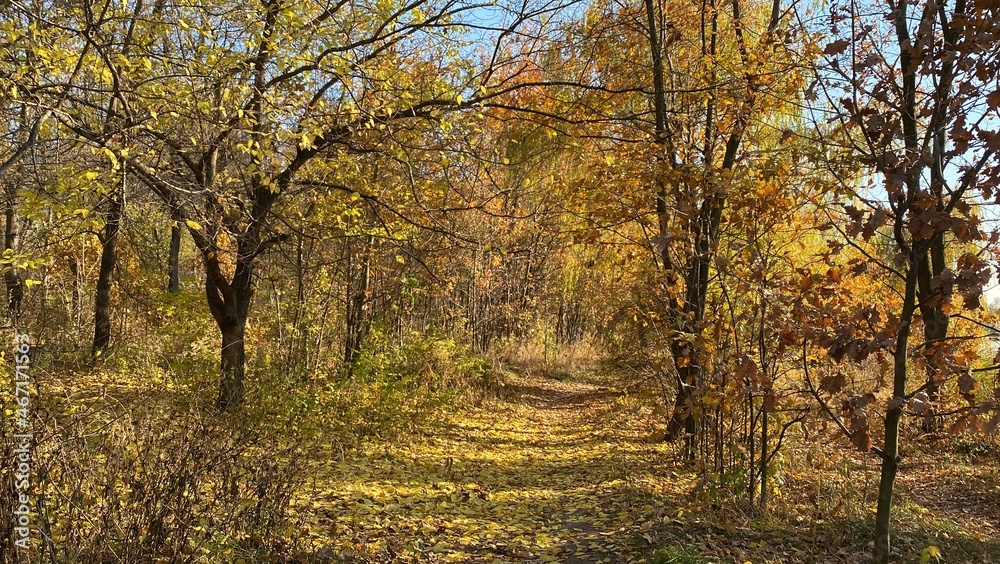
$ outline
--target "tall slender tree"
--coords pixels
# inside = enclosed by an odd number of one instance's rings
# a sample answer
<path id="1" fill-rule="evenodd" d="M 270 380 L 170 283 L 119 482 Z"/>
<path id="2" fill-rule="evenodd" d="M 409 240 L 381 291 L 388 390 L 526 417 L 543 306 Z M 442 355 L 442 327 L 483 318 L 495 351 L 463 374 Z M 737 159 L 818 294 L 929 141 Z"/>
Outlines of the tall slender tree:
<path id="1" fill-rule="evenodd" d="M 830 41 L 825 48 L 826 64 L 816 73 L 821 92 L 840 123 L 839 137 L 827 137 L 825 146 L 846 145 L 841 176 L 847 180 L 851 171 L 860 172 L 867 181 L 845 181 L 846 195 L 843 236 L 849 241 L 882 236 L 892 244 L 891 261 L 870 254 L 866 256 L 896 279 L 901 297 L 899 309 L 888 316 L 888 325 L 881 328 L 889 338 L 860 347 L 845 341 L 846 331 L 830 343 L 831 355 L 860 359 L 883 346 L 891 356 L 891 400 L 884 406 L 884 436 L 880 446 L 873 445 L 867 430 L 866 400 L 849 403 L 855 444 L 880 456 L 881 470 L 875 527 L 874 562 L 882 564 L 890 560 L 890 526 L 895 480 L 900 464 L 900 429 L 906 407 L 923 417 L 932 417 L 942 383 L 953 379 L 966 404 L 965 422 L 976 422 L 976 382 L 965 357 L 956 353 L 973 334 L 954 335 L 951 319 L 965 309 L 980 309 L 983 286 L 990 280 L 991 247 L 999 234 L 986 232 L 975 204 L 995 201 L 1000 193 L 1000 143 L 989 123 L 995 123 L 1000 99 L 996 91 L 1000 60 L 996 47 L 1000 38 L 995 8 L 961 0 L 940 2 L 892 0 L 884 4 L 830 6 Z M 913 384 L 912 367 L 923 367 L 925 377 Z M 921 323 L 923 340 L 913 342 Z"/>
<path id="2" fill-rule="evenodd" d="M 652 102 L 655 120 L 652 135 L 662 173 L 654 178 L 655 205 L 659 229 L 657 249 L 661 267 L 669 279 L 683 281 L 682 295 L 671 302 L 676 334 L 670 345 L 677 381 L 677 395 L 667 434 L 670 439 L 685 437 L 688 456 L 693 458 L 697 431 L 696 392 L 703 384 L 702 363 L 698 357 L 711 353 L 701 339 L 714 259 L 718 251 L 720 230 L 737 166 L 748 158 L 742 146 L 755 115 L 776 85 L 770 74 L 789 63 L 781 54 L 784 43 L 783 17 L 787 15 L 779 0 L 770 4 L 767 17 L 760 21 L 758 5 L 747 15 L 741 0 L 730 2 L 728 15 L 712 0 L 703 3 L 695 15 L 701 24 L 692 28 L 704 65 L 699 103 L 693 103 L 679 91 L 696 85 L 679 86 L 677 74 L 686 70 L 670 67 L 667 50 L 677 43 L 684 33 L 663 3 L 645 0 L 646 35 L 652 68 Z M 683 131 L 678 131 L 667 115 L 682 113 Z M 735 63 L 734 77 L 725 77 L 719 67 Z M 736 88 L 720 85 L 727 78 L 736 80 Z M 751 35 L 746 31 L 748 26 L 760 28 Z M 755 44 L 747 41 L 748 35 L 758 38 Z M 733 103 L 722 104 L 729 97 Z"/>

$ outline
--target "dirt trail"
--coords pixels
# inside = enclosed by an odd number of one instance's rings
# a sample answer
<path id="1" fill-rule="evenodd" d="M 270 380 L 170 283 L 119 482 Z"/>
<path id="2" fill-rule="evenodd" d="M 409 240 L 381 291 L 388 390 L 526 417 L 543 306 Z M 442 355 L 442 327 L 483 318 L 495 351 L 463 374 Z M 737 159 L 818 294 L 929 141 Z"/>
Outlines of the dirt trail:
<path id="1" fill-rule="evenodd" d="M 509 391 L 510 401 L 497 401 L 453 417 L 442 428 L 389 451 L 360 453 L 337 466 L 331 479 L 338 487 L 318 492 L 312 504 L 320 517 L 318 525 L 331 531 L 331 552 L 341 559 L 364 561 L 476 562 L 625 562 L 637 560 L 656 538 L 644 538 L 655 524 L 671 514 L 672 501 L 663 497 L 670 489 L 671 476 L 636 470 L 664 468 L 669 457 L 666 445 L 645 442 L 649 430 L 638 427 L 640 419 L 614 409 L 617 396 L 607 388 L 582 382 L 563 382 L 537 377 L 519 379 Z"/>

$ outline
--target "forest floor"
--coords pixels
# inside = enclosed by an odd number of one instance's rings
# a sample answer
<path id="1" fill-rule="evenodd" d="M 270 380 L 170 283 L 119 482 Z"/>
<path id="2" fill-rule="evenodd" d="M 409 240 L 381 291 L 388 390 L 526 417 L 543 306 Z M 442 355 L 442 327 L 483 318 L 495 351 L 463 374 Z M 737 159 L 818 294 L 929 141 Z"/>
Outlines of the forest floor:
<path id="1" fill-rule="evenodd" d="M 816 488 L 814 495 L 775 494 L 778 512 L 763 516 L 723 508 L 733 504 L 718 500 L 702 474 L 680 465 L 672 446 L 657 440 L 652 418 L 626 396 L 596 380 L 522 376 L 512 379 L 499 399 L 456 412 L 443 422 L 388 446 L 384 443 L 336 457 L 329 469 L 307 485 L 297 509 L 319 549 L 315 554 L 321 561 L 396 562 L 547 562 L 584 563 L 641 561 L 663 546 L 654 562 L 857 562 L 867 560 L 870 519 L 823 517 L 824 512 L 843 514 L 854 487 L 874 479 L 874 465 L 860 466 L 848 452 L 828 483 L 841 471 L 843 484 L 819 487 L 814 473 L 788 471 L 781 481 L 784 491 Z M 900 475 L 900 561 L 918 562 L 925 547 L 939 544 L 946 562 L 1000 562 L 1000 486 L 996 466 L 958 465 L 969 473 L 952 484 L 939 475 L 947 469 L 919 459 Z"/>
<path id="2" fill-rule="evenodd" d="M 520 379 L 505 388 L 503 400 L 493 400 L 463 411 L 406 444 L 359 452 L 339 464 L 331 477 L 340 487 L 318 493 L 312 500 L 335 542 L 337 556 L 378 559 L 407 558 L 442 562 L 509 560 L 576 562 L 619 561 L 622 554 L 639 554 L 650 542 L 638 536 L 635 524 L 667 517 L 674 504 L 661 493 L 674 490 L 663 483 L 673 478 L 670 472 L 633 474 L 635 468 L 655 469 L 668 448 L 646 443 L 640 429 L 615 427 L 608 416 L 610 389 L 590 383 L 537 377 Z"/>

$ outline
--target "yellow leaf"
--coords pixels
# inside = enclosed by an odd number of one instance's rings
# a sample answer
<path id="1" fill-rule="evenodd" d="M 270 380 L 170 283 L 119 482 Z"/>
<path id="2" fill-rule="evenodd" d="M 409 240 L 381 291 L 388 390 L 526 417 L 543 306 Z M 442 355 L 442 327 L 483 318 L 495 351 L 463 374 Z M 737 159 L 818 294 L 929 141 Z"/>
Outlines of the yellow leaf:
<path id="1" fill-rule="evenodd" d="M 307 132 L 302 134 L 299 146 L 302 149 L 307 150 L 311 149 L 315 147 L 314 140 L 315 142 L 315 136 Z"/>
<path id="2" fill-rule="evenodd" d="M 190 220 L 186 220 L 186 224 L 191 230 L 198 231 L 202 229 L 201 225 L 198 223 L 194 221 Z"/>
<path id="3" fill-rule="evenodd" d="M 703 403 L 708 407 L 714 407 L 719 405 L 722 401 L 723 397 L 719 394 L 712 393 L 714 394 L 706 394 L 703 398 Z"/>
<path id="4" fill-rule="evenodd" d="M 936 546 L 932 545 L 923 549 L 920 554 L 920 561 L 922 564 L 926 564 L 932 561 L 939 562 L 941 559 L 941 550 Z"/>
<path id="5" fill-rule="evenodd" d="M 114 152 L 110 149 L 105 147 L 101 149 L 108 158 L 114 168 L 117 168 L 118 164 L 118 159 Z"/>

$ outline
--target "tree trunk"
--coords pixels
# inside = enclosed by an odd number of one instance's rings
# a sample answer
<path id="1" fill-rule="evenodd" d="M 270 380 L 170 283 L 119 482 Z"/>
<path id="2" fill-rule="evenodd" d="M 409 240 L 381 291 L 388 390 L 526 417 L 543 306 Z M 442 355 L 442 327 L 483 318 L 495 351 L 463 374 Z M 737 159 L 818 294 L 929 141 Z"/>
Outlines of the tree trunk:
<path id="1" fill-rule="evenodd" d="M 23 298 L 23 282 L 12 261 L 4 276 L 8 299 L 7 304 L 8 316 L 13 326 L 17 327 Z M 5 254 L 13 255 L 16 238 L 16 191 L 12 188 L 8 190 L 5 214 L 5 223 L 4 246 Z"/>
<path id="2" fill-rule="evenodd" d="M 222 337 L 221 356 L 221 377 L 217 407 L 223 411 L 243 402 L 245 395 L 245 348 L 244 333 L 246 320 L 245 318 L 225 327 L 220 327 Z"/>
<path id="3" fill-rule="evenodd" d="M 218 398 L 216 404 L 219 409 L 224 411 L 241 403 L 245 396 L 245 342 L 244 338 L 250 299 L 252 295 L 252 288 L 249 284 L 250 275 L 238 276 L 229 284 L 220 289 L 215 278 L 209 275 L 206 280 L 206 290 L 210 311 L 215 319 L 221 335 L 220 363 L 221 375 Z M 248 270 L 249 266 L 244 264 L 237 267 L 237 273 Z"/>
<path id="4" fill-rule="evenodd" d="M 67 257 L 68 266 L 73 277 L 73 286 L 71 302 L 71 317 L 75 328 L 79 325 L 82 313 L 82 304 L 80 286 L 80 267 L 77 259 L 75 255 L 71 254 Z"/>
<path id="5" fill-rule="evenodd" d="M 887 410 L 885 421 L 881 471 L 875 524 L 873 561 L 877 564 L 888 564 L 891 554 L 890 524 L 893 490 L 899 462 L 898 454 L 899 424 L 902 413 L 902 406 Z M 907 253 L 910 262 L 905 271 L 905 286 L 900 314 L 893 358 L 893 398 L 906 398 L 908 344 L 912 322 L 917 306 L 917 290 L 921 272 L 927 272 L 928 249 L 934 245 L 933 241 L 918 241 L 914 238 Z M 919 140 L 917 113 L 917 64 L 913 64 L 913 52 L 909 49 L 910 41 L 907 2 L 901 2 L 894 10 L 894 22 L 899 53 L 899 65 L 902 76 L 902 94 L 900 114 L 907 157 L 918 163 L 922 151 Z M 922 165 L 907 171 L 905 192 L 896 196 L 894 236 L 898 250 L 907 249 L 903 231 L 907 214 L 922 210 L 913 206 L 920 192 Z"/>
<path id="6" fill-rule="evenodd" d="M 759 509 L 766 512 L 768 500 L 767 484 L 768 470 L 768 433 L 769 413 L 767 407 L 767 399 L 766 396 L 760 410 L 761 421 L 760 464 L 759 462 L 760 485 Z"/>
<path id="7" fill-rule="evenodd" d="M 695 409 L 695 392 L 700 385 L 701 369 L 698 350 L 688 338 L 699 333 L 704 316 L 708 285 L 708 267 L 712 250 L 709 240 L 714 234 L 710 231 L 699 235 L 695 254 L 687 267 L 685 303 L 681 311 L 675 312 L 682 321 L 678 336 L 674 338 L 671 347 L 672 356 L 679 377 L 677 399 L 667 431 L 667 439 L 673 441 L 680 437 L 680 430 L 684 430 L 686 459 L 693 461 L 695 457 L 695 441 L 698 428 L 698 415 Z M 702 210 L 702 216 L 711 211 L 707 201 Z"/>
<path id="8" fill-rule="evenodd" d="M 12 326 L 16 328 L 19 322 L 24 291 L 24 283 L 12 260 L 7 266 L 7 271 L 4 275 L 4 281 L 7 292 L 8 317 Z M 3 242 L 5 255 L 13 256 L 17 233 L 16 227 L 17 187 L 16 182 L 7 182 L 5 194 L 5 229 Z M 35 120 L 26 138 L 9 158 L 0 164 L 0 176 L 5 176 L 8 170 L 15 166 L 35 145 L 43 121 L 52 113 L 50 109 Z M 28 123 L 28 104 L 22 104 L 20 108 L 20 123 L 25 127 Z M 15 135 L 20 142 L 23 128 Z M 29 60 L 33 60 L 30 51 L 25 53 Z"/>
<path id="9" fill-rule="evenodd" d="M 694 459 L 695 451 L 695 437 L 697 433 L 697 415 L 694 408 L 694 395 L 699 368 L 690 357 L 675 356 L 675 368 L 678 364 L 677 358 L 687 358 L 688 364 L 677 368 L 679 378 L 673 411 L 667 428 L 666 439 L 670 443 L 684 436 L 684 451 L 686 459 L 690 461 Z M 673 348 L 676 356 L 678 350 L 676 344 Z M 692 350 L 689 354 L 693 354 Z"/>
<path id="10" fill-rule="evenodd" d="M 181 237 L 182 233 L 180 223 L 180 218 L 176 213 L 172 213 L 171 237 L 168 260 L 169 279 L 168 284 L 168 292 L 173 293 L 179 292 L 179 257 L 181 245 Z"/>
<path id="11" fill-rule="evenodd" d="M 309 358 L 309 326 L 306 308 L 307 304 L 306 295 L 306 267 L 307 259 L 303 247 L 303 236 L 298 236 L 296 246 L 296 264 L 295 268 L 296 280 L 296 305 L 292 327 L 294 328 L 293 335 L 289 343 L 286 359 L 288 366 L 294 368 L 308 366 Z"/>
<path id="12" fill-rule="evenodd" d="M 261 245 L 251 240 L 243 240 L 238 246 L 236 267 L 232 282 L 227 282 L 222 272 L 215 251 L 205 254 L 206 278 L 206 295 L 210 312 L 215 320 L 221 335 L 220 365 L 221 375 L 218 398 L 216 405 L 222 412 L 242 403 L 245 397 L 245 330 L 253 294 L 253 269 L 255 260 L 261 249 Z"/>
<path id="13" fill-rule="evenodd" d="M 890 535 L 890 521 L 894 483 L 897 473 L 899 461 L 899 425 L 902 413 L 902 407 L 887 410 L 885 422 L 884 441 L 875 525 L 873 563 L 878 564 L 887 564 L 891 554 Z M 906 272 L 904 296 L 894 354 L 893 396 L 899 398 L 906 397 L 908 343 L 912 322 L 916 308 L 916 294 L 918 273 L 926 259 L 926 250 L 921 250 L 919 243 L 911 254 L 911 263 Z"/>
<path id="14" fill-rule="evenodd" d="M 890 520 L 894 483 L 898 468 L 898 430 L 901 413 L 900 409 L 888 411 L 885 422 L 885 444 L 879 484 L 875 530 L 873 562 L 877 564 L 888 564 L 891 552 Z"/>
<path id="15" fill-rule="evenodd" d="M 108 199 L 108 206 L 105 216 L 105 227 L 100 239 L 102 246 L 101 258 L 96 289 L 95 305 L 94 336 L 92 351 L 92 361 L 97 362 L 109 346 L 111 334 L 111 291 L 113 283 L 113 276 L 116 264 L 118 236 L 123 209 L 123 205 L 120 192 L 112 192 Z"/>
<path id="16" fill-rule="evenodd" d="M 695 434 L 697 429 L 693 407 L 694 380 L 697 374 L 693 352 L 682 337 L 676 337 L 671 344 L 671 350 L 678 377 L 676 398 L 666 435 L 668 441 L 677 440 L 683 428 L 686 436 L 685 451 L 687 459 L 693 459 Z M 660 19 L 652 0 L 645 0 L 646 30 L 651 54 L 653 77 L 655 128 L 654 142 L 661 147 L 672 168 L 676 169 L 678 164 L 672 145 L 672 132 L 665 117 L 667 113 L 663 57 L 663 32 L 658 23 Z M 655 204 L 659 225 L 660 246 L 658 257 L 661 268 L 670 275 L 674 275 L 668 246 L 666 242 L 669 231 L 669 216 L 666 204 L 667 188 L 663 180 L 657 179 Z M 692 288 L 688 286 L 689 295 Z"/>
<path id="17" fill-rule="evenodd" d="M 344 367 L 345 373 L 349 378 L 353 372 L 353 366 L 362 348 L 362 344 L 370 325 L 369 301 L 371 286 L 371 265 L 373 240 L 371 236 L 365 236 L 363 249 L 355 255 L 353 250 L 349 252 L 346 311 L 346 330 L 344 356 Z M 355 265 L 352 259 L 356 256 L 361 258 L 361 265 Z M 356 276 L 354 270 L 358 271 Z"/>
<path id="18" fill-rule="evenodd" d="M 924 328 L 925 351 L 933 356 L 937 347 L 942 346 L 947 336 L 950 321 L 948 314 L 944 312 L 943 304 L 949 297 L 943 288 L 934 288 L 933 283 L 942 273 L 946 267 L 943 234 L 938 233 L 930 241 L 930 259 L 921 262 L 918 274 L 919 309 Z M 931 357 L 926 368 L 926 391 L 932 407 L 922 422 L 923 432 L 930 433 L 938 430 L 938 419 L 934 415 L 934 407 L 939 397 L 939 391 L 944 375 Z"/>

